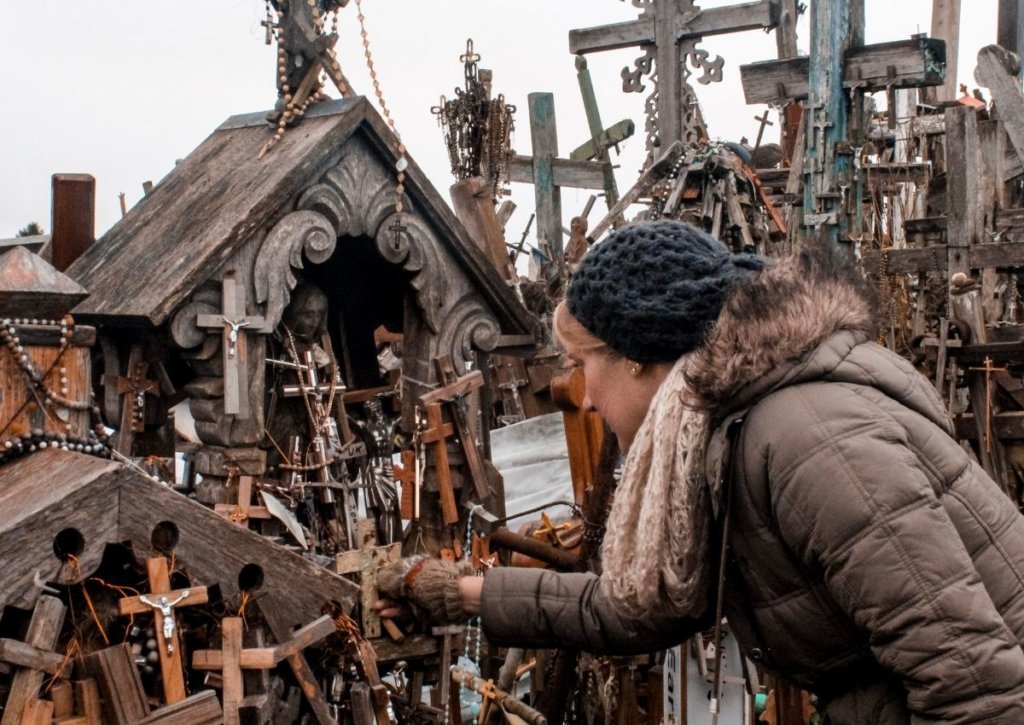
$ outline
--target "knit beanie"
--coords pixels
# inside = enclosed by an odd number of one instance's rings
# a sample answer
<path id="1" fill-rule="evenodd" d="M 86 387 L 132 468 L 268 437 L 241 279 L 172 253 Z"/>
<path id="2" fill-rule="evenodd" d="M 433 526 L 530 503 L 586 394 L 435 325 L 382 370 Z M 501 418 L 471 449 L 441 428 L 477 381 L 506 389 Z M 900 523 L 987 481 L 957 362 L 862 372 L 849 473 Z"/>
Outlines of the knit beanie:
<path id="1" fill-rule="evenodd" d="M 616 352 L 636 362 L 671 362 L 702 344 L 736 282 L 765 266 L 767 259 L 756 255 L 732 254 L 723 243 L 694 226 L 676 221 L 660 220 L 631 224 L 615 231 L 586 254 L 571 279 L 566 298 L 569 312 L 589 331 Z"/>

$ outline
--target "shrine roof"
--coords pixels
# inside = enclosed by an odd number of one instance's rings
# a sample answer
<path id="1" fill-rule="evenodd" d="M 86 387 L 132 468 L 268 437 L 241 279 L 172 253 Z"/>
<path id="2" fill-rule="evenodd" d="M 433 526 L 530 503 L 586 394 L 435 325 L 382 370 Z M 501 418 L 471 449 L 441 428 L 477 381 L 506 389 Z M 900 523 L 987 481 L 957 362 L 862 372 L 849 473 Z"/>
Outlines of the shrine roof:
<path id="1" fill-rule="evenodd" d="M 349 138 L 357 135 L 392 169 L 398 158 L 399 141 L 366 98 L 360 97 L 322 103 L 309 110 L 300 124 L 287 130 L 282 139 L 260 159 L 260 151 L 275 132 L 261 112 L 230 117 L 178 165 L 68 269 L 66 273 L 91 293 L 72 312 L 84 321 L 100 323 L 116 318 L 120 324 L 159 326 L 244 243 L 269 229 L 300 193 L 338 160 L 339 148 Z M 535 321 L 473 240 L 442 197 L 407 153 L 406 195 L 434 229 L 442 243 L 477 286 L 507 334 L 531 334 Z"/>

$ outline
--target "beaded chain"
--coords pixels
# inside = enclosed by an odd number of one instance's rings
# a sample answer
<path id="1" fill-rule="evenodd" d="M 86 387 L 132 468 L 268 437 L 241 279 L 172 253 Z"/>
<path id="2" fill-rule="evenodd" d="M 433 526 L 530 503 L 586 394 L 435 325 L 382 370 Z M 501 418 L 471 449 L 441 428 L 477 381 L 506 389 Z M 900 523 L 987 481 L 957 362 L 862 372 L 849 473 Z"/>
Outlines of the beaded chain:
<path id="1" fill-rule="evenodd" d="M 482 634 L 481 619 L 479 615 L 467 621 L 464 653 L 464 657 L 475 665 L 476 673 L 480 675 L 481 643 Z M 471 509 L 467 517 L 466 531 L 463 554 L 464 560 L 472 566 L 472 520 L 477 509 L 482 508 L 482 504 L 477 503 Z M 473 702 L 470 707 L 471 714 L 475 717 L 480 713 L 480 702 Z M 470 644 L 471 636 L 475 643 L 474 656 L 470 659 Z M 467 689 L 464 677 L 460 685 L 460 691 Z M 483 570 L 474 570 L 474 576 L 483 576 Z"/>
<path id="2" fill-rule="evenodd" d="M 0 343 L 7 349 L 31 388 L 42 396 L 44 403 L 54 408 L 84 412 L 88 410 L 93 429 L 85 440 L 70 435 L 71 423 L 65 420 L 68 435 L 48 433 L 36 428 L 28 436 L 15 436 L 0 442 L 0 464 L 20 455 L 51 447 L 108 456 L 106 445 L 108 435 L 102 422 L 100 409 L 91 393 L 88 401 L 78 401 L 68 398 L 69 392 L 67 370 L 61 361 L 74 333 L 74 321 L 68 314 L 60 320 L 8 318 L 0 319 Z M 24 325 L 59 328 L 59 340 L 60 352 L 53 365 L 58 367 L 60 393 L 53 390 L 44 382 L 52 368 L 41 374 L 18 337 L 18 327 Z"/>

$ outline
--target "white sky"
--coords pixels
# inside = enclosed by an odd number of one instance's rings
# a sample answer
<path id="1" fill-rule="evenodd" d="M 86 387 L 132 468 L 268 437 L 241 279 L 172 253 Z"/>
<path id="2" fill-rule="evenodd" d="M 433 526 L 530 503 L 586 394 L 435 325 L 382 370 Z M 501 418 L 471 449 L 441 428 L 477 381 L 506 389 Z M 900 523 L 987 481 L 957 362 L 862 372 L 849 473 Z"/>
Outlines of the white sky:
<path id="1" fill-rule="evenodd" d="M 117 193 L 126 192 L 129 207 L 140 199 L 144 180 L 158 181 L 230 115 L 271 108 L 275 99 L 275 48 L 264 45 L 263 0 L 204 0 L 187 4 L 153 0 L 0 0 L 0 84 L 9 90 L 0 114 L 0 238 L 9 237 L 31 220 L 50 230 L 50 176 L 57 172 L 89 173 L 97 178 L 97 237 L 121 217 Z M 538 90 L 554 92 L 560 152 L 564 156 L 589 137 L 568 40 L 568 30 L 634 19 L 639 11 L 623 0 L 362 0 L 370 41 L 384 96 L 409 151 L 446 199 L 452 181 L 442 136 L 430 108 L 464 82 L 460 57 L 470 36 L 482 58 L 480 67 L 494 70 L 494 90 L 519 107 L 514 145 L 519 153 L 530 153 L 527 94 Z M 754 117 L 764 108 L 744 106 L 737 66 L 776 57 L 774 36 L 756 30 L 740 35 L 705 39 L 702 47 L 725 58 L 724 81 L 710 86 L 696 86 L 712 136 L 734 140 L 757 135 Z M 624 145 L 617 176 L 620 192 L 631 187 L 644 155 L 643 94 L 623 94 L 619 72 L 640 54 L 628 49 L 587 56 L 605 126 L 632 117 L 639 132 Z M 930 28 L 931 0 L 867 0 L 867 43 L 897 40 Z M 995 41 L 997 0 L 963 2 L 959 80 L 972 86 L 977 49 Z M 357 91 L 372 96 L 353 0 L 341 11 L 338 49 L 343 69 Z M 508 226 L 508 239 L 517 241 L 533 207 L 533 187 L 513 184 L 511 198 L 520 207 Z M 562 190 L 564 223 L 585 205 L 591 191 Z M 807 12 L 800 28 L 800 48 L 807 50 Z M 592 224 L 604 214 L 600 199 L 590 217 Z M 730 4 L 729 0 L 704 0 L 702 7 Z M 777 125 L 765 138 L 777 139 Z"/>

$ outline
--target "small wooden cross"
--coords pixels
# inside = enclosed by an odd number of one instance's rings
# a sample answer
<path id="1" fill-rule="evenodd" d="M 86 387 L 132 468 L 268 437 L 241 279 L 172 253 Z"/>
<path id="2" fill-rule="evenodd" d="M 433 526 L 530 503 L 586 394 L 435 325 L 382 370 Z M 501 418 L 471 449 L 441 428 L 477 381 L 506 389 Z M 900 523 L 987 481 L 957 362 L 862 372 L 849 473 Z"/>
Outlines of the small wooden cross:
<path id="1" fill-rule="evenodd" d="M 969 370 L 975 371 L 985 372 L 985 449 L 987 453 L 991 453 L 992 429 L 992 391 L 991 387 L 992 373 L 1006 371 L 1007 367 L 995 367 L 990 357 L 986 356 L 982 367 L 970 367 Z"/>
<path id="2" fill-rule="evenodd" d="M 222 621 L 222 648 L 218 650 L 200 650 L 193 653 L 192 668 L 199 670 L 219 670 L 222 674 L 222 690 L 225 725 L 235 725 L 240 722 L 239 711 L 245 697 L 242 670 L 268 670 L 274 668 L 278 663 L 338 631 L 330 615 L 325 615 L 295 632 L 289 640 L 272 648 L 243 648 L 242 638 L 244 623 L 240 617 L 225 617 Z"/>
<path id="3" fill-rule="evenodd" d="M 135 433 L 145 431 L 145 395 L 158 395 L 159 385 L 157 381 L 147 378 L 149 363 L 143 359 L 143 349 L 141 345 L 135 344 L 130 347 L 126 376 L 118 376 L 116 380 L 116 390 L 122 397 L 121 415 L 115 447 L 118 452 L 130 457 Z"/>
<path id="4" fill-rule="evenodd" d="M 270 45 L 272 44 L 274 33 L 278 26 L 276 22 L 270 18 L 261 21 L 260 25 L 265 28 L 265 44 Z"/>
<path id="5" fill-rule="evenodd" d="M 222 346 L 224 389 L 224 413 L 244 419 L 250 416 L 246 329 L 260 331 L 265 323 L 264 317 L 246 315 L 245 282 L 237 279 L 235 270 L 229 270 L 224 273 L 222 284 L 222 314 L 201 314 L 197 316 L 197 325 L 202 328 L 222 329 Z"/>
<path id="6" fill-rule="evenodd" d="M 755 151 L 760 147 L 762 140 L 764 131 L 766 126 L 774 126 L 775 124 L 769 120 L 769 112 L 766 108 L 761 116 L 755 116 L 754 119 L 759 122 L 759 126 L 754 147 Z"/>
<path id="7" fill-rule="evenodd" d="M 412 520 L 417 517 L 417 491 L 415 490 L 417 482 L 416 469 L 417 464 L 415 452 L 411 450 L 402 450 L 401 455 L 402 465 L 392 464 L 394 480 L 401 484 L 400 517 L 405 520 Z"/>
<path id="8" fill-rule="evenodd" d="M 163 557 L 153 557 L 146 562 L 150 594 L 120 599 L 119 606 L 121 615 L 132 615 L 152 611 L 155 618 L 155 628 L 164 693 L 167 705 L 186 699 L 180 647 L 179 632 L 174 615 L 175 608 L 207 603 L 208 599 L 207 587 L 192 587 L 180 590 L 171 590 L 167 559 Z"/>
<path id="9" fill-rule="evenodd" d="M 0 661 L 14 665 L 17 669 L 12 680 L 2 720 L 2 725 L 19 725 L 30 712 L 30 703 L 38 697 L 45 674 L 55 674 L 64 663 L 64 657 L 54 652 L 63 624 L 66 608 L 61 600 L 45 594 L 40 596 L 33 613 L 24 642 L 6 639 L 0 640 Z"/>
<path id="10" fill-rule="evenodd" d="M 252 489 L 253 477 L 248 475 L 238 475 L 238 495 L 236 504 L 215 504 L 215 512 L 242 526 L 246 526 L 249 519 L 261 519 L 268 520 L 273 517 L 265 506 L 252 506 Z"/>
<path id="11" fill-rule="evenodd" d="M 402 555 L 400 542 L 382 546 L 376 546 L 376 535 L 375 522 L 370 519 L 362 519 L 357 523 L 356 534 L 359 545 L 358 549 L 343 552 L 336 557 L 335 571 L 340 574 L 349 574 L 358 573 L 360 577 L 362 624 L 363 636 L 371 639 L 380 637 L 382 623 L 394 640 L 401 640 L 404 636 L 391 619 L 382 620 L 372 604 L 379 599 L 377 583 L 377 573 L 381 566 L 399 561 Z"/>

